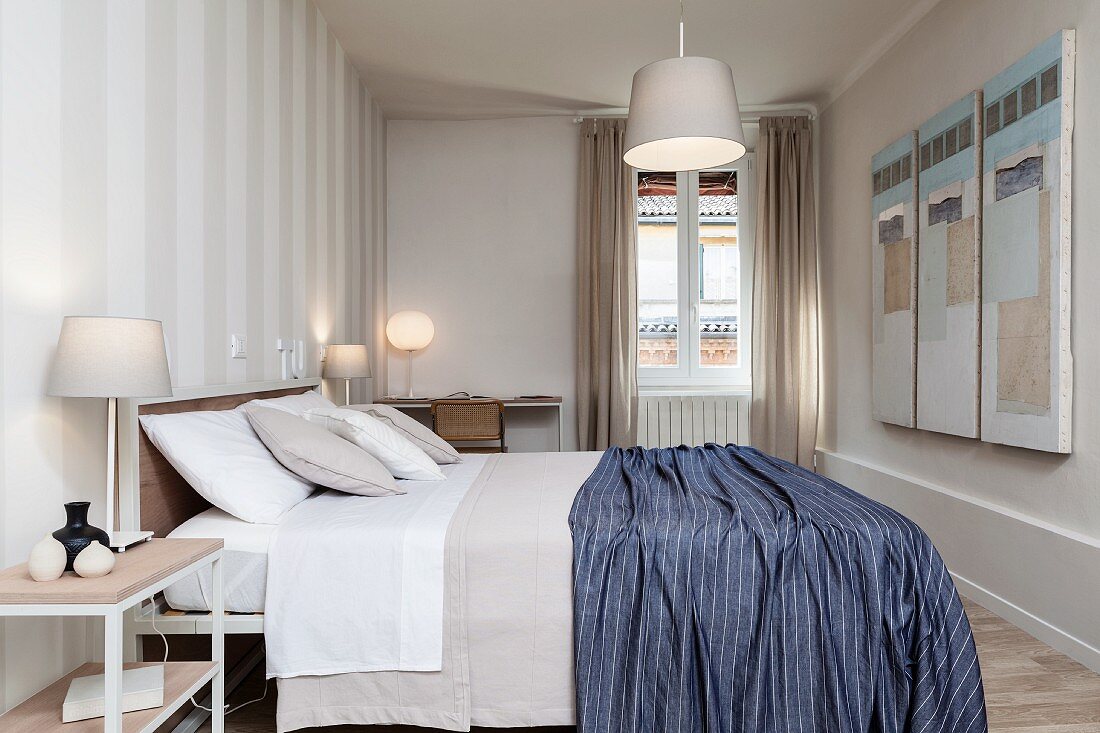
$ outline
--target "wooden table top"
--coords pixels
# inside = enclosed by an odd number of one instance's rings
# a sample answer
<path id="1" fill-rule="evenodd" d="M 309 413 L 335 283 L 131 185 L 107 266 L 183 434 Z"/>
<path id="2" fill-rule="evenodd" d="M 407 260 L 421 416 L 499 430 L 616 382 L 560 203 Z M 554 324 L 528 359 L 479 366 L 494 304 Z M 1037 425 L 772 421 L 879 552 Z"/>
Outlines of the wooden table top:
<path id="1" fill-rule="evenodd" d="M 153 539 L 116 554 L 116 565 L 110 574 L 89 580 L 69 571 L 56 581 L 40 582 L 31 579 L 25 563 L 0 571 L 0 604 L 115 604 L 222 548 L 225 543 L 220 539 Z"/>

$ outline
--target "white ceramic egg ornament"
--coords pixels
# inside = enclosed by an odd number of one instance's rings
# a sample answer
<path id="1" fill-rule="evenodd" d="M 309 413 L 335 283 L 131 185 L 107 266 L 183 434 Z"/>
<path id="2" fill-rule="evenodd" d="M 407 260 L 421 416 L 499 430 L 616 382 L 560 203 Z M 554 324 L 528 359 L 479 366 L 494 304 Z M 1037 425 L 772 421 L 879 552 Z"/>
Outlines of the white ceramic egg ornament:
<path id="1" fill-rule="evenodd" d="M 33 546 L 28 561 L 28 571 L 33 579 L 40 582 L 57 580 L 64 573 L 67 562 L 67 554 L 64 546 L 48 532 L 43 538 Z"/>
<path id="2" fill-rule="evenodd" d="M 83 578 L 97 578 L 109 574 L 115 565 L 115 557 L 113 552 L 98 541 L 94 541 L 77 555 L 73 565 L 75 572 Z"/>

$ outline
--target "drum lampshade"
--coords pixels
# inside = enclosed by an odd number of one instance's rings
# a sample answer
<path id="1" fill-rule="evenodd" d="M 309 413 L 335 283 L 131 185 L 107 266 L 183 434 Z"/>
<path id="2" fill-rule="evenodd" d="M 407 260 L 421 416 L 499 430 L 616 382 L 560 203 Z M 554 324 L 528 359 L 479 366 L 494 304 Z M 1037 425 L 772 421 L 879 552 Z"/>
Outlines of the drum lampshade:
<path id="1" fill-rule="evenodd" d="M 655 62 L 641 68 L 634 74 L 624 146 L 623 161 L 636 168 L 658 171 L 679 171 L 696 170 L 728 164 L 742 157 L 747 151 L 732 71 L 725 62 L 703 57 L 676 57 Z"/>

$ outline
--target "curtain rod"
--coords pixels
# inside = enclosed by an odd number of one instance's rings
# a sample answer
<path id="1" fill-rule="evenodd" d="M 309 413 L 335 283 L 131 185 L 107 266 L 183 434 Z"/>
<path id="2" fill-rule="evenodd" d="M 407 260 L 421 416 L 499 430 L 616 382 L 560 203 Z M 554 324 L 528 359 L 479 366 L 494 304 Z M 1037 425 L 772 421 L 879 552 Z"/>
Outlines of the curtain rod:
<path id="1" fill-rule="evenodd" d="M 817 119 L 818 113 L 817 106 L 812 104 L 791 104 L 787 105 L 754 105 L 741 108 L 741 120 L 743 124 L 758 125 L 761 117 L 770 115 L 783 113 L 795 116 L 806 116 L 812 121 Z M 626 118 L 628 109 L 624 108 L 612 108 L 604 110 L 599 110 L 586 114 L 579 112 L 572 120 L 577 125 L 586 119 L 615 118 Z"/>

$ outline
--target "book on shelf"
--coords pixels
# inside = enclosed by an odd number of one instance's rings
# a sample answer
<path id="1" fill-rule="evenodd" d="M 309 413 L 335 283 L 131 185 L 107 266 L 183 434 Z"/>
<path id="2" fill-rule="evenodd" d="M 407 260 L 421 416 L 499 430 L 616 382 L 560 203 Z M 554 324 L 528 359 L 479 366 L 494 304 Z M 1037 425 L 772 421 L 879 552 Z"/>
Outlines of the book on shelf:
<path id="1" fill-rule="evenodd" d="M 122 674 L 122 713 L 163 706 L 164 665 L 156 665 L 124 670 Z M 63 705 L 62 722 L 66 723 L 105 716 L 104 691 L 104 674 L 73 678 Z"/>

